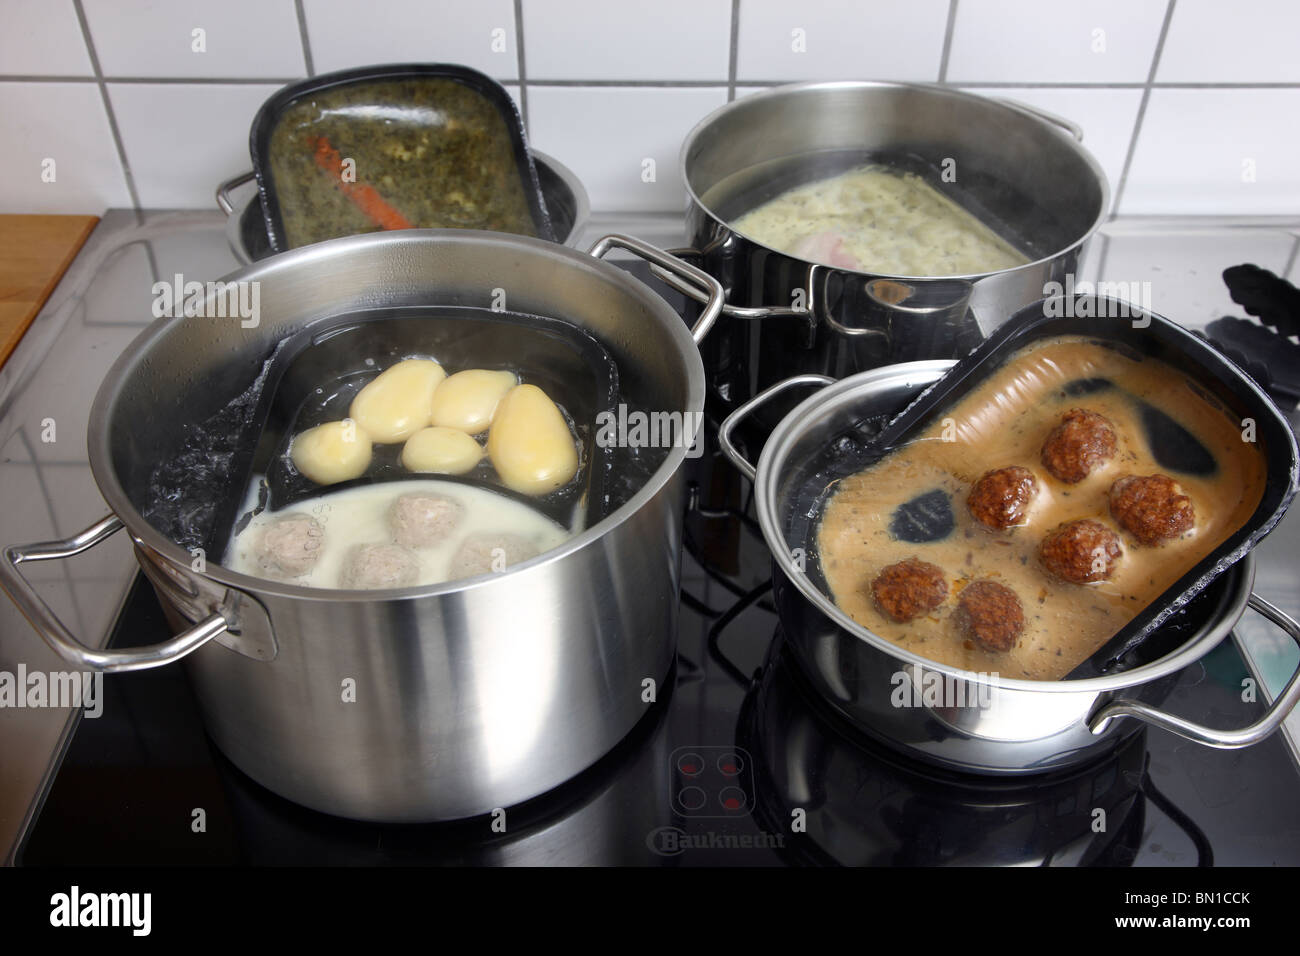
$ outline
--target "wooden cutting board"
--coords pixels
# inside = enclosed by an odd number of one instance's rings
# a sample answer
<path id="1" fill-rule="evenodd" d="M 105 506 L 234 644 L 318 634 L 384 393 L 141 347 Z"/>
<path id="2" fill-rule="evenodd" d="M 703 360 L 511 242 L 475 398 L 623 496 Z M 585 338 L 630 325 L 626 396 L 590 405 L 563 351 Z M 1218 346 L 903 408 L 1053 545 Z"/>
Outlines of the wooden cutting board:
<path id="1" fill-rule="evenodd" d="M 4 364 L 98 221 L 98 217 L 62 215 L 0 215 L 0 365 Z"/>

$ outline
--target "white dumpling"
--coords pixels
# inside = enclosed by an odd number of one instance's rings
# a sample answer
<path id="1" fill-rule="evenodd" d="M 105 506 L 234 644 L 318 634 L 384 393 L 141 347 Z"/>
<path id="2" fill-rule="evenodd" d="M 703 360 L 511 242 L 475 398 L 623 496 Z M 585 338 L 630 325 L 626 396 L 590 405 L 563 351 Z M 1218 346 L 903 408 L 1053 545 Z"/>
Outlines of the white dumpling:
<path id="1" fill-rule="evenodd" d="M 353 400 L 349 413 L 370 435 L 373 441 L 380 443 L 402 442 L 430 424 L 433 395 L 447 375 L 439 364 L 429 359 L 408 359 L 391 366 L 364 387 Z"/>
<path id="2" fill-rule="evenodd" d="M 378 543 L 354 546 L 348 553 L 340 577 L 340 586 L 349 589 L 387 589 L 408 587 L 416 583 L 419 573 L 418 559 L 412 551 L 398 544 Z"/>
<path id="3" fill-rule="evenodd" d="M 401 459 L 403 466 L 414 472 L 449 474 L 463 474 L 473 469 L 482 459 L 484 451 L 477 441 L 466 432 L 451 428 L 434 426 L 420 430 L 409 438 L 403 448 Z"/>
<path id="4" fill-rule="evenodd" d="M 471 369 L 455 373 L 441 382 L 433 396 L 431 422 L 435 426 L 457 429 L 473 436 L 488 430 L 500 401 L 518 382 L 513 372 Z"/>
<path id="5" fill-rule="evenodd" d="M 494 572 L 500 573 L 512 566 L 537 556 L 540 552 L 533 542 L 518 535 L 507 533 L 479 533 L 468 537 L 461 545 L 451 560 L 448 579 L 454 580 Z"/>
<path id="6" fill-rule="evenodd" d="M 264 525 L 256 540 L 256 559 L 259 570 L 274 578 L 301 576 L 313 569 L 319 559 L 324 545 L 324 529 L 316 519 L 307 514 L 292 513 L 274 517 Z"/>
<path id="7" fill-rule="evenodd" d="M 444 495 L 420 492 L 401 495 L 395 499 L 388 513 L 389 526 L 396 544 L 409 548 L 426 548 L 435 546 L 442 542 L 459 526 L 464 516 L 464 508 L 460 503 Z"/>
<path id="8" fill-rule="evenodd" d="M 291 443 L 290 456 L 295 468 L 316 484 L 327 485 L 360 477 L 370 465 L 372 454 L 372 441 L 367 431 L 351 419 L 317 425 L 298 434 Z"/>
<path id="9" fill-rule="evenodd" d="M 540 388 L 527 384 L 514 387 L 500 402 L 489 435 L 487 449 L 493 465 L 506 487 L 525 494 L 542 495 L 558 489 L 569 482 L 577 472 L 579 461 L 575 440 L 562 413 Z"/>

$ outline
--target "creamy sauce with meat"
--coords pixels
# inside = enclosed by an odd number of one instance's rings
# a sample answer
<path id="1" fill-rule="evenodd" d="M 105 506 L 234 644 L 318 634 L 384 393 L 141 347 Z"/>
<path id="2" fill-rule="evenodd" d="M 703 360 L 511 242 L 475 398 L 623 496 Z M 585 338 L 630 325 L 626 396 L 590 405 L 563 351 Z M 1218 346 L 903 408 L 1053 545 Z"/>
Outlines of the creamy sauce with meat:
<path id="1" fill-rule="evenodd" d="M 735 220 L 732 227 L 759 243 L 800 258 L 842 268 L 899 276 L 950 276 L 983 273 L 1016 267 L 1029 260 L 968 212 L 912 173 L 899 174 L 879 165 L 866 165 L 841 174 L 791 189 Z"/>
<path id="2" fill-rule="evenodd" d="M 919 437 L 865 470 L 841 481 L 824 511 L 817 538 L 821 566 L 836 604 L 858 623 L 916 653 L 948 665 L 1020 679 L 1057 680 L 1073 670 L 1194 565 L 1246 522 L 1262 498 L 1266 466 L 1257 446 L 1243 439 L 1243 426 L 1193 388 L 1185 375 L 1154 359 L 1136 361 L 1084 339 L 1061 338 L 1037 343 L 1014 357 Z M 1120 475 L 1158 473 L 1174 478 L 1194 503 L 1196 526 L 1184 536 L 1157 547 L 1142 547 L 1110 516 L 1107 492 Z M 1042 569 L 1037 552 L 1044 536 L 1063 522 L 1086 518 L 1100 521 L 1119 534 L 1124 551 L 1112 579 L 1088 585 L 1065 584 Z M 1040 451 L 1045 437 L 1070 408 L 1087 408 L 1111 420 L 1119 441 L 1116 456 L 1075 485 L 1059 482 L 1041 466 Z M 1026 628 L 1015 646 L 1004 654 L 984 651 L 962 633 L 954 616 L 962 587 L 986 577 L 1014 589 L 1024 606 Z M 913 556 L 942 568 L 950 586 L 948 599 L 935 612 L 907 623 L 897 623 L 875 606 L 869 584 L 885 566 Z M 985 471 L 1017 464 L 1034 472 L 1038 489 L 1023 526 L 995 532 L 972 518 L 965 501 L 973 484 Z M 1218 463 L 1212 475 L 1194 475 L 1159 466 L 1147 441 L 1135 397 L 1164 412 L 1194 436 Z M 935 488 L 949 494 L 956 527 L 945 539 L 923 543 L 901 542 L 890 533 L 891 514 L 906 501 Z M 1083 395 L 1067 395 L 1062 389 L 1069 381 L 1108 378 L 1115 387 Z"/>
<path id="3" fill-rule="evenodd" d="M 460 518 L 451 531 L 430 547 L 412 547 L 419 569 L 413 586 L 440 583 L 453 577 L 451 566 L 461 546 L 470 536 L 508 534 L 526 540 L 539 554 L 558 546 L 570 537 L 570 533 L 530 507 L 511 498 L 463 483 L 434 480 L 412 480 L 369 484 L 322 495 L 279 510 L 258 515 L 231 541 L 222 565 L 234 571 L 260 577 L 269 576 L 260 565 L 258 548 L 262 532 L 269 523 L 292 513 L 314 517 L 323 531 L 318 557 L 310 571 L 298 576 L 274 575 L 305 587 L 338 588 L 349 552 L 355 545 L 395 543 L 388 511 L 399 496 L 417 493 L 449 498 L 461 506 Z"/>

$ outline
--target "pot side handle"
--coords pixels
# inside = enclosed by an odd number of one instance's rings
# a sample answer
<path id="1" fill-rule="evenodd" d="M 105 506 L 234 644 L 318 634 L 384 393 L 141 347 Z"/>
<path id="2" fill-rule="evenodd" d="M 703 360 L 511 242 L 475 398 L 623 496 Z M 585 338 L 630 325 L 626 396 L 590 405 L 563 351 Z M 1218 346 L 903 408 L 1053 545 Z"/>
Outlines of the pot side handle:
<path id="1" fill-rule="evenodd" d="M 234 189 L 254 179 L 255 173 L 251 170 L 223 182 L 218 186 L 215 193 L 216 203 L 223 213 L 228 217 L 234 214 L 236 206 L 230 195 Z"/>
<path id="2" fill-rule="evenodd" d="M 811 314 L 809 309 L 795 309 L 790 307 L 770 306 L 743 307 L 725 303 L 722 308 L 722 314 L 733 319 L 761 320 L 776 317 L 792 317 L 808 319 Z M 679 293 L 701 304 L 705 303 L 706 299 L 697 288 L 679 278 L 670 272 L 653 264 L 650 269 L 654 275 Z M 697 258 L 702 259 L 704 254 L 690 246 L 666 250 L 667 254 L 680 259 Z"/>
<path id="3" fill-rule="evenodd" d="M 1081 126 L 1066 118 L 1036 106 L 1032 106 L 1017 100 L 1006 98 L 996 98 L 998 102 L 1017 110 L 1023 112 L 1061 128 L 1077 142 L 1082 143 L 1084 139 L 1084 133 Z"/>
<path id="4" fill-rule="evenodd" d="M 64 559 L 81 553 L 98 544 L 123 527 L 122 521 L 114 513 L 109 515 L 69 539 L 5 547 L 0 567 L 0 585 L 44 640 L 62 659 L 93 671 L 118 672 L 141 670 L 168 664 L 185 656 L 226 631 L 230 624 L 220 613 L 214 613 L 187 630 L 167 641 L 151 645 L 118 650 L 98 650 L 88 647 L 74 637 L 22 575 L 18 567 L 25 562 Z"/>
<path id="5" fill-rule="evenodd" d="M 801 385 L 814 385 L 826 386 L 834 383 L 838 380 L 832 377 L 814 373 L 806 373 L 788 378 L 769 387 L 733 411 L 723 422 L 719 430 L 719 442 L 720 446 L 733 465 L 752 481 L 756 478 L 756 467 L 748 461 L 735 445 L 731 436 L 737 425 L 755 409 L 777 394 L 790 388 Z"/>
<path id="6" fill-rule="evenodd" d="M 602 259 L 611 248 L 621 248 L 649 262 L 654 273 L 662 278 L 670 275 L 673 280 L 665 279 L 673 287 L 705 302 L 705 307 L 691 330 L 692 337 L 697 344 L 701 342 L 721 314 L 725 301 L 725 293 L 719 281 L 701 269 L 683 261 L 654 246 L 629 236 L 612 234 L 599 238 L 588 251 L 591 257 Z"/>
<path id="7" fill-rule="evenodd" d="M 1256 743 L 1272 734 L 1284 721 L 1300 700 L 1300 666 L 1259 721 L 1239 730 L 1221 730 L 1196 724 L 1133 700 L 1121 699 L 1110 702 L 1099 709 L 1088 720 L 1089 729 L 1095 734 L 1103 733 L 1113 718 L 1133 717 L 1200 744 L 1219 749 L 1239 749 Z M 1248 599 L 1248 606 L 1278 626 L 1300 646 L 1300 624 L 1287 613 L 1253 592 Z"/>

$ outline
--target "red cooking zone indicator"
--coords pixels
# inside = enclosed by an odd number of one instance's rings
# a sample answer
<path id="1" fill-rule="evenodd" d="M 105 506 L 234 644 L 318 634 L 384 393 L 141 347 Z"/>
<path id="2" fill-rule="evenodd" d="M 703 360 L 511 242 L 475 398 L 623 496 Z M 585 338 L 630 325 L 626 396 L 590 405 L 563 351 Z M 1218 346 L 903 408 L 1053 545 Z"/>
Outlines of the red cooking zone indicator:
<path id="1" fill-rule="evenodd" d="M 750 754 L 732 744 L 727 746 L 696 744 L 674 750 L 668 759 L 673 770 L 670 788 L 674 809 L 681 814 L 699 817 L 726 818 L 746 814 L 754 803 Z"/>
<path id="2" fill-rule="evenodd" d="M 730 811 L 737 811 L 745 808 L 746 800 L 744 792 L 734 787 L 728 787 L 721 792 L 720 797 L 720 801 L 723 808 Z"/>
<path id="3" fill-rule="evenodd" d="M 692 752 L 689 752 L 680 756 L 677 762 L 677 767 L 680 772 L 687 776 L 693 777 L 699 775 L 704 768 L 704 760 L 700 755 Z"/>

